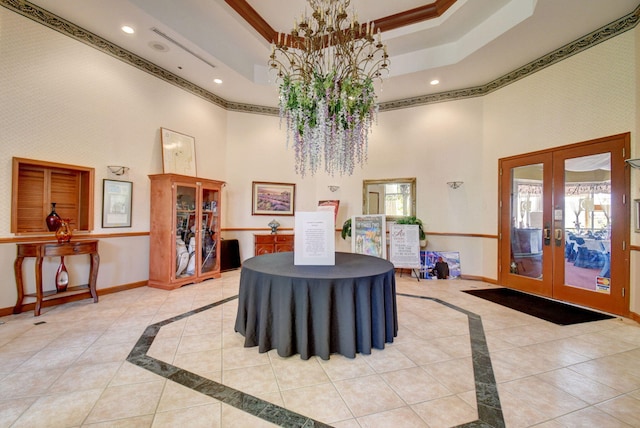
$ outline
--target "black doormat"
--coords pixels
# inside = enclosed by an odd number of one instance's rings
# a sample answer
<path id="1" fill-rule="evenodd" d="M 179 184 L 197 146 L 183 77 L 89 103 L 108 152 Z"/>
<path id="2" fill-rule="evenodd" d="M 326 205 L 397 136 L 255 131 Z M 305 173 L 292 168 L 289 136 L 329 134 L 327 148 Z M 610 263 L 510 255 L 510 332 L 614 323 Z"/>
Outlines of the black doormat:
<path id="1" fill-rule="evenodd" d="M 563 325 L 568 325 L 614 318 L 613 316 L 593 311 L 567 304 L 536 296 L 507 288 L 496 288 L 492 289 L 485 289 L 463 290 L 465 292 L 501 305 L 556 324 Z"/>

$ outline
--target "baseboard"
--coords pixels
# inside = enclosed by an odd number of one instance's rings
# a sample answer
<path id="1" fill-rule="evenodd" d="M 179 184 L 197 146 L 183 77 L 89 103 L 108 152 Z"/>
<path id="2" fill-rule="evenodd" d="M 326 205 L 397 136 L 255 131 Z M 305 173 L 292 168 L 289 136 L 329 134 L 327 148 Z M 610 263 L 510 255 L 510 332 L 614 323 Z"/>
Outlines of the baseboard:
<path id="1" fill-rule="evenodd" d="M 136 288 L 147 286 L 148 281 L 141 281 L 112 287 L 97 289 L 98 296 L 105 295 Z M 87 292 L 64 297 L 59 299 L 44 301 L 41 307 L 48 307 L 70 302 L 91 298 L 90 291 L 85 291 Z M 10 307 L 8 308 L 0 308 L 0 316 L 5 316 L 12 315 L 15 307 Z M 33 311 L 35 307 L 35 302 L 22 305 L 22 312 Z"/>
<path id="2" fill-rule="evenodd" d="M 636 322 L 640 323 L 640 314 L 635 313 L 631 311 L 629 313 L 629 318 L 635 321 Z"/>
<path id="3" fill-rule="evenodd" d="M 469 280 L 480 281 L 495 285 L 499 285 L 496 279 L 489 278 L 480 276 L 468 275 L 461 275 L 460 278 L 461 279 Z"/>

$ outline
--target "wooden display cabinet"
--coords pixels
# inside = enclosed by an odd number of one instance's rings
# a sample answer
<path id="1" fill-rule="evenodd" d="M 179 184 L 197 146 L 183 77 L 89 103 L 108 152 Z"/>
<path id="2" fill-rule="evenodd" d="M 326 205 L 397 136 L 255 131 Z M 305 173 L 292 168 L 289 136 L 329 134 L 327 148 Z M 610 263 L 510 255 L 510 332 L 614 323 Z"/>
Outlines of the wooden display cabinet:
<path id="1" fill-rule="evenodd" d="M 280 252 L 290 252 L 294 250 L 294 234 L 254 234 L 254 254 L 257 256 L 264 254 Z"/>
<path id="2" fill-rule="evenodd" d="M 221 189 L 225 182 L 175 174 L 158 174 L 149 176 L 151 181 L 149 282 L 148 286 L 165 289 L 174 289 L 186 284 L 200 282 L 208 279 L 220 277 L 220 211 Z"/>

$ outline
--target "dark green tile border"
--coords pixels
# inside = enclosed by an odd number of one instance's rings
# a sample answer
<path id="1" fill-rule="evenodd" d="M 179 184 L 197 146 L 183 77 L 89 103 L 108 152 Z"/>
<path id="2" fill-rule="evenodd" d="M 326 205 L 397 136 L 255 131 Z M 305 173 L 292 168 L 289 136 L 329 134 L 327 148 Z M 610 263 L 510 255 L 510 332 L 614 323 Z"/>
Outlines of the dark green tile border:
<path id="1" fill-rule="evenodd" d="M 267 421 L 283 427 L 331 427 L 325 424 L 253 396 L 157 359 L 150 357 L 147 353 L 161 327 L 210 309 L 236 299 L 236 295 L 148 326 L 128 356 L 127 361 L 177 383 Z M 462 313 L 468 317 L 478 416 L 478 420 L 463 425 L 459 427 L 492 427 L 501 428 L 505 426 L 496 383 L 482 323 L 481 316 L 436 298 L 397 293 L 398 296 L 430 300 Z"/>

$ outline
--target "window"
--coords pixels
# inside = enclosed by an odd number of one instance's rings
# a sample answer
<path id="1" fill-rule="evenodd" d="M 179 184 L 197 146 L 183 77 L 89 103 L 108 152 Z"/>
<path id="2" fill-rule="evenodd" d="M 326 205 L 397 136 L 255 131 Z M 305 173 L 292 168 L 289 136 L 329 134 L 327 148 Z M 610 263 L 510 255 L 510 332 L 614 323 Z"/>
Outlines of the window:
<path id="1" fill-rule="evenodd" d="M 90 168 L 21 158 L 13 158 L 12 199 L 11 232 L 17 234 L 40 233 L 49 233 L 46 224 L 45 219 L 52 209 L 52 204 L 56 203 L 56 211 L 60 217 L 70 219 L 72 229 L 80 231 L 92 231 L 93 224 L 94 169 Z"/>

